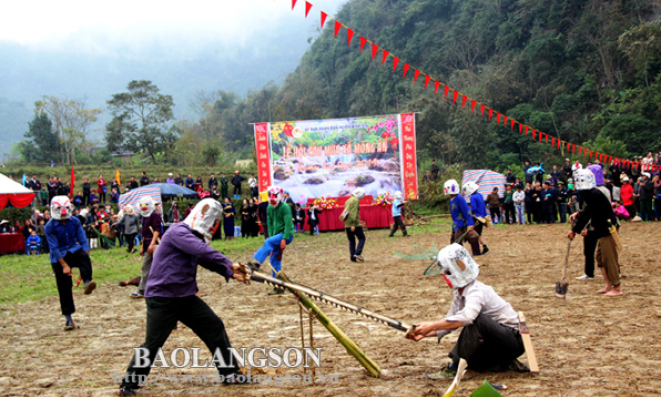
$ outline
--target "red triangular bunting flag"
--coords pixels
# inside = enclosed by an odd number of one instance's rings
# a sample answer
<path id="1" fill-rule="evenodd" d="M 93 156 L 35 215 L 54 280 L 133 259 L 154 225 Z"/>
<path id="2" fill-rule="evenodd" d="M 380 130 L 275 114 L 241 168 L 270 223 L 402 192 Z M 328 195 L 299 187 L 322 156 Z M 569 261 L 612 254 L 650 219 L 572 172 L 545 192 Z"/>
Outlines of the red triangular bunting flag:
<path id="1" fill-rule="evenodd" d="M 462 104 L 462 108 L 464 107 L 468 98 L 464 95 L 463 97 Z"/>
<path id="2" fill-rule="evenodd" d="M 481 114 L 483 117 L 485 109 L 485 105 L 481 104 Z"/>
<path id="3" fill-rule="evenodd" d="M 399 61 L 399 58 L 393 56 L 394 60 L 393 67 L 393 72 L 395 72 L 397 66 Z"/>
<path id="4" fill-rule="evenodd" d="M 555 147 L 555 139 L 556 138 L 552 137 L 552 147 Z M 548 138 L 547 141 L 548 143 Z"/>
<path id="5" fill-rule="evenodd" d="M 545 143 L 548 143 L 548 135 L 547 134 L 543 134 L 545 135 Z"/>
<path id="6" fill-rule="evenodd" d="M 363 50 L 363 48 L 367 41 L 367 39 L 361 36 L 360 39 L 360 52 L 364 51 Z"/>
<path id="7" fill-rule="evenodd" d="M 567 151 L 569 151 L 571 147 L 571 145 L 568 141 L 567 143 Z"/>
<path id="8" fill-rule="evenodd" d="M 506 126 L 508 118 L 506 115 L 503 115 L 503 124 Z"/>
<path id="9" fill-rule="evenodd" d="M 572 154 L 573 154 L 575 153 L 576 145 L 572 144 L 571 147 L 572 145 Z"/>
<path id="10" fill-rule="evenodd" d="M 414 69 L 414 84 L 416 83 L 418 76 L 419 78 L 420 71 L 418 69 Z"/>
<path id="11" fill-rule="evenodd" d="M 347 28 L 347 33 L 348 45 L 349 47 L 354 34 L 354 31 L 350 29 Z"/>
<path id="12" fill-rule="evenodd" d="M 527 124 L 525 127 L 525 133 L 526 137 L 528 135 L 529 127 Z"/>
<path id="13" fill-rule="evenodd" d="M 471 106 L 471 110 L 473 113 L 477 102 L 474 100 L 472 100 Z"/>
<path id="14" fill-rule="evenodd" d="M 449 87 L 447 86 L 445 86 L 444 93 L 444 98 L 448 98 L 447 97 L 449 91 Z"/>
<path id="15" fill-rule="evenodd" d="M 405 62 L 404 68 L 403 77 L 405 77 L 408 71 L 410 66 L 406 63 Z"/>
<path id="16" fill-rule="evenodd" d="M 430 80 L 430 76 L 428 75 L 426 75 L 425 79 L 424 88 L 426 89 L 428 84 Z"/>
<path id="17" fill-rule="evenodd" d="M 501 114 L 497 112 L 496 111 L 497 116 L 496 120 L 496 124 L 498 125 L 500 124 L 500 120 Z"/>
<path id="18" fill-rule="evenodd" d="M 511 127 L 512 132 L 514 130 L 515 120 L 511 119 L 510 118 Z"/>
<path id="19" fill-rule="evenodd" d="M 523 129 L 523 125 L 519 123 L 519 133 L 521 134 Z"/>
<path id="20" fill-rule="evenodd" d="M 456 101 L 458 97 L 459 94 L 458 91 L 454 91 L 453 98 L 453 103 L 456 103 Z"/>
<path id="21" fill-rule="evenodd" d="M 334 25 L 334 37 L 336 38 L 342 25 L 339 21 L 335 20 Z"/>
<path id="22" fill-rule="evenodd" d="M 435 81 L 435 94 L 437 94 L 438 88 L 440 84 L 440 82 L 439 81 Z"/>
<path id="23" fill-rule="evenodd" d="M 293 10 L 297 1 L 298 0 L 292 0 L 292 10 Z"/>
<path id="24" fill-rule="evenodd" d="M 532 139 L 535 140 L 536 140 L 536 130 L 534 129 L 532 129 Z"/>
<path id="25" fill-rule="evenodd" d="M 384 65 L 387 58 L 389 54 L 389 52 L 384 50 L 382 50 L 383 54 L 382 63 L 382 65 Z"/>
<path id="26" fill-rule="evenodd" d="M 312 4 L 306 1 L 305 8 L 305 17 L 307 18 L 309 12 L 312 7 Z"/>
<path id="27" fill-rule="evenodd" d="M 371 47 L 372 52 L 372 56 L 371 57 L 373 61 L 375 57 L 377 52 L 378 52 L 378 46 L 376 44 L 372 43 L 372 49 Z"/>
<path id="28" fill-rule="evenodd" d="M 560 139 L 557 140 L 558 146 L 557 144 L 558 149 L 561 149 L 561 143 Z"/>
<path id="29" fill-rule="evenodd" d="M 540 131 L 536 131 L 538 132 L 538 139 L 540 143 L 542 140 L 542 133 Z"/>
<path id="30" fill-rule="evenodd" d="M 327 16 L 327 14 L 325 12 L 321 11 L 321 28 L 323 29 Z"/>
<path id="31" fill-rule="evenodd" d="M 491 109 L 489 109 L 488 116 L 488 120 L 491 121 L 493 110 Z"/>

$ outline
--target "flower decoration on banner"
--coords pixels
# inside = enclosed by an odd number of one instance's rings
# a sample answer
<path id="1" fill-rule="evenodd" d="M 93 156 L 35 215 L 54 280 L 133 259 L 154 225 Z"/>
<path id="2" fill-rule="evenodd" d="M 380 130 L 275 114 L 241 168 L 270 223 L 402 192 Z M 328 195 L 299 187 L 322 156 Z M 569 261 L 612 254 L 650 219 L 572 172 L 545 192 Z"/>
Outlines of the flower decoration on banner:
<path id="1" fill-rule="evenodd" d="M 373 199 L 372 205 L 380 205 L 385 206 L 390 205 L 394 202 L 395 198 L 393 194 L 389 191 L 381 194 L 374 198 Z"/>
<path id="2" fill-rule="evenodd" d="M 331 210 L 336 207 L 336 200 L 332 198 L 327 198 L 324 196 L 320 197 L 322 198 L 318 198 L 314 201 L 314 205 L 322 209 L 323 210 Z"/>
<path id="3" fill-rule="evenodd" d="M 528 132 L 532 131 L 532 139 L 536 142 L 549 144 L 555 149 L 564 154 L 564 150 L 568 151 L 571 144 L 573 154 L 575 149 L 578 149 L 578 154 L 590 159 L 594 158 L 606 163 L 614 162 L 624 166 L 638 167 L 640 163 L 589 150 L 562 140 L 558 137 L 553 137 L 541 131 L 537 130 L 491 108 L 444 84 L 418 69 L 393 53 L 379 46 L 375 43 L 360 35 L 356 31 L 320 10 L 322 30 L 327 19 L 334 20 L 332 24 L 335 38 L 346 39 L 347 46 L 351 47 L 352 42 L 360 42 L 359 46 L 354 43 L 354 48 L 359 47 L 361 54 L 369 42 L 366 52 L 373 62 L 376 58 L 383 66 L 392 58 L 392 73 L 401 73 L 402 78 L 407 78 L 408 69 L 413 69 L 413 73 L 408 74 L 409 78 L 415 85 L 420 75 L 424 75 L 424 89 L 428 89 L 429 82 L 433 81 L 434 94 L 439 95 L 439 87 L 443 85 L 442 94 L 446 100 L 449 100 L 465 109 L 470 109 L 470 113 L 475 113 L 476 105 L 480 105 L 478 113 L 481 117 L 488 117 L 488 121 L 506 127 L 509 119 L 511 131 L 515 132 L 515 125 L 519 124 L 518 130 L 520 135 L 525 130 L 525 135 L 529 136 Z M 381 135 L 395 150 L 398 142 L 389 132 Z M 308 1 L 303 1 L 306 19 L 311 9 L 316 7 Z M 295 7 L 298 0 L 292 0 L 292 11 Z M 380 50 L 382 57 L 375 57 Z M 343 27 L 346 32 L 346 36 L 342 35 Z M 379 126 L 374 126 L 374 131 L 378 130 Z M 351 40 L 357 36 L 359 40 Z M 465 105 L 470 101 L 470 106 Z"/>

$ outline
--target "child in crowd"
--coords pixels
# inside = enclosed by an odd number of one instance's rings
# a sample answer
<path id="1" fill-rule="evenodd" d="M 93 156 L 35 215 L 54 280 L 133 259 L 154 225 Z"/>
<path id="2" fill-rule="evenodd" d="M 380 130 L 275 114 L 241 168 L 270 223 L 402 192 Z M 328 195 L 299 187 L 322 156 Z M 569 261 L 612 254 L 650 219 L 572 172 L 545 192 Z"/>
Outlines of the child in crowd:
<path id="1" fill-rule="evenodd" d="M 32 229 L 31 233 L 26 242 L 26 250 L 28 255 L 40 255 L 41 241 L 40 237 L 38 236 L 36 231 Z"/>
<path id="2" fill-rule="evenodd" d="M 618 219 L 624 220 L 628 220 L 630 219 L 630 215 L 625 206 L 623 206 L 621 202 L 613 202 L 612 205 L 613 211 L 615 215 Z"/>

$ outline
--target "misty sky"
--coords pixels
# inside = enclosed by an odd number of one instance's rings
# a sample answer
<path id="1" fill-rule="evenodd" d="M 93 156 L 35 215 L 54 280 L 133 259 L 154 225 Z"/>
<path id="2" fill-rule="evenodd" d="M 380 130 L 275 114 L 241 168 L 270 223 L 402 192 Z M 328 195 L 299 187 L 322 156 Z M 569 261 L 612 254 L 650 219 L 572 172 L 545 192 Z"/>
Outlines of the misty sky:
<path id="1" fill-rule="evenodd" d="M 318 9 L 313 8 L 306 21 L 304 17 L 305 0 L 299 0 L 294 11 L 291 10 L 291 0 L 189 0 L 182 2 L 143 0 L 116 0 L 112 2 L 94 2 L 78 0 L 34 0 L 27 2 L 5 2 L 0 20 L 0 39 L 19 43 L 25 46 L 46 48 L 74 54 L 90 54 L 141 58 L 146 53 L 153 54 L 155 50 L 160 50 L 163 57 L 193 57 L 198 49 L 206 47 L 210 43 L 222 43 L 225 50 L 237 51 L 251 47 L 262 36 L 270 33 L 271 29 L 285 25 L 297 25 L 302 28 L 301 35 L 310 36 L 319 22 L 319 8 L 333 16 L 346 0 L 316 0 L 312 2 Z"/>

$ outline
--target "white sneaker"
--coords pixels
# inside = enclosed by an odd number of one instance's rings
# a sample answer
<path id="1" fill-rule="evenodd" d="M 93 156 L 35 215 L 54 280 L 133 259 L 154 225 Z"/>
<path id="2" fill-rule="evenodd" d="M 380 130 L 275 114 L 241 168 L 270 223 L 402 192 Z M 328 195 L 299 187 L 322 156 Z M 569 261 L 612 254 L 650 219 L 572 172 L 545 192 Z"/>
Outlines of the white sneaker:
<path id="1" fill-rule="evenodd" d="M 584 276 L 576 277 L 577 280 L 591 280 L 595 278 L 593 277 L 589 277 L 586 275 L 582 275 Z"/>

